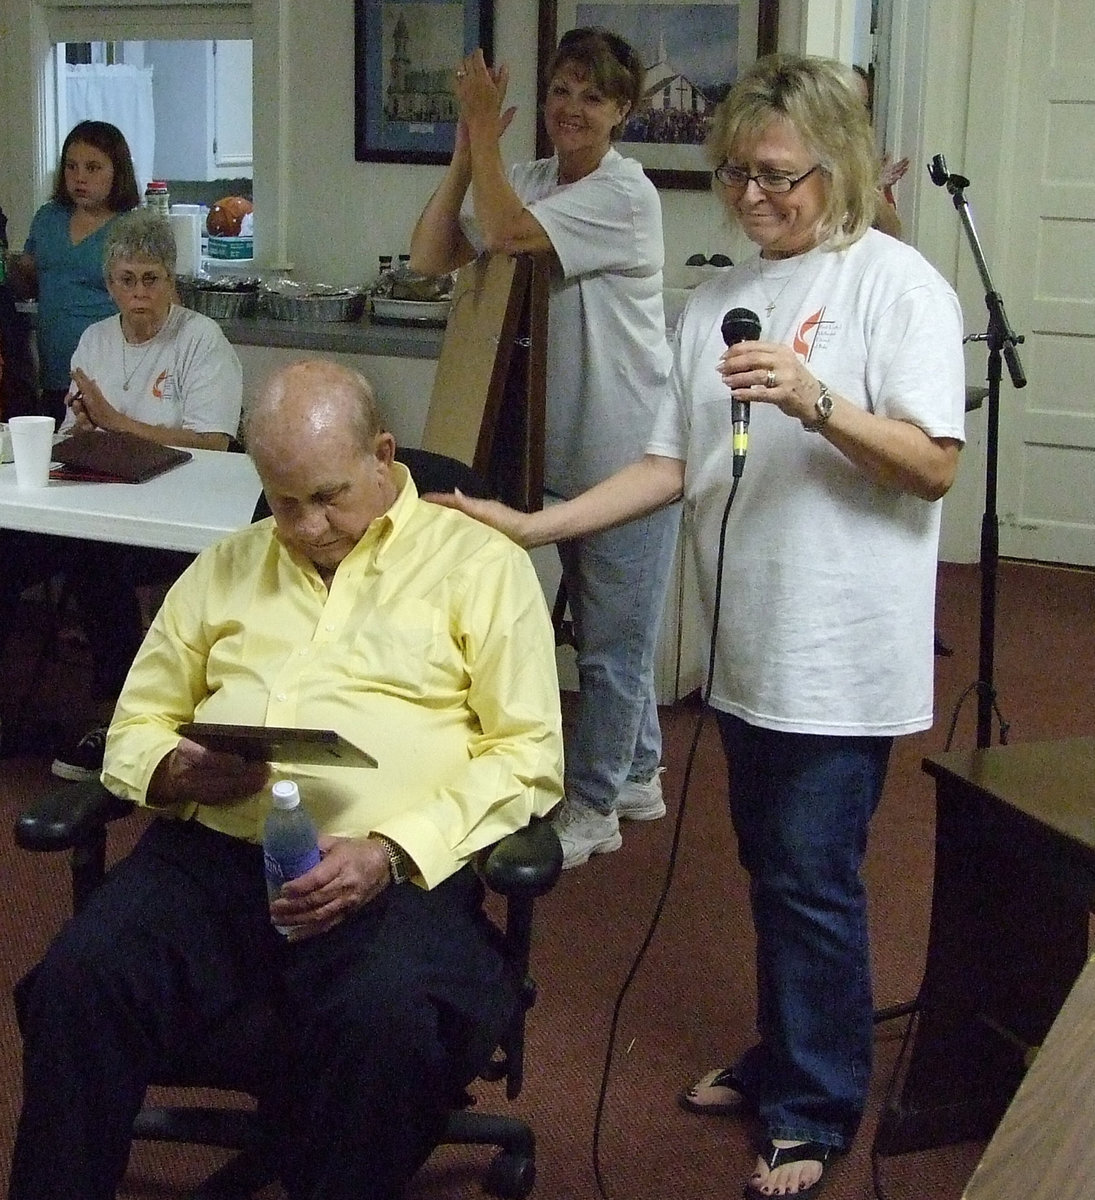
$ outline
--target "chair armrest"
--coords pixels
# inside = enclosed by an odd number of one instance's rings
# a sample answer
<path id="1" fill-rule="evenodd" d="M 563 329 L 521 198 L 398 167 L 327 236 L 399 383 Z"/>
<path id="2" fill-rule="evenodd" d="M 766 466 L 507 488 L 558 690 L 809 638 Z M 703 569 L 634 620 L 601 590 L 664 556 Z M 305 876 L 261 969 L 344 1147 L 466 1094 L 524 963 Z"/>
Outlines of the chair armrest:
<path id="1" fill-rule="evenodd" d="M 40 798 L 17 817 L 15 824 L 15 841 L 21 848 L 38 852 L 53 852 L 79 848 L 101 835 L 108 823 L 132 812 L 134 806 L 109 792 L 96 780 L 72 784 L 66 784 Z"/>
<path id="2" fill-rule="evenodd" d="M 501 895 L 531 900 L 548 892 L 555 884 L 562 870 L 562 849 L 554 829 L 549 820 L 535 819 L 529 825 L 504 837 L 487 852 L 480 865 L 481 874 L 490 888 Z"/>

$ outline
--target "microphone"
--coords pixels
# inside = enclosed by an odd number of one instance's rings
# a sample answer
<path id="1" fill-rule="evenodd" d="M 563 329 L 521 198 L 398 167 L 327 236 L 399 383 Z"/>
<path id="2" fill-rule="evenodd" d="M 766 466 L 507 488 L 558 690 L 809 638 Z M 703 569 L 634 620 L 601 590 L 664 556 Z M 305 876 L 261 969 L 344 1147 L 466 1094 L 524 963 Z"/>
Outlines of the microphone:
<path id="1" fill-rule="evenodd" d="M 721 325 L 722 336 L 728 348 L 744 341 L 758 340 L 761 333 L 761 323 L 756 313 L 746 308 L 733 308 L 724 315 Z M 748 445 L 748 429 L 750 417 L 750 405 L 748 401 L 740 400 L 732 396 L 732 477 L 736 479 L 742 476 Z"/>

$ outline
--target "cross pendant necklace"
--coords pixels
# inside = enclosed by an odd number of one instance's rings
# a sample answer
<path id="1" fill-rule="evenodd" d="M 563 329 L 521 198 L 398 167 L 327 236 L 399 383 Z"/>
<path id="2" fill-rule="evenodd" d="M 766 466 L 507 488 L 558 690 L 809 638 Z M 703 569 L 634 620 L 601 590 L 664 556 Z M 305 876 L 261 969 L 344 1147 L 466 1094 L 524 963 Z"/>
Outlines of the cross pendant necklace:
<path id="1" fill-rule="evenodd" d="M 799 256 L 799 261 L 794 268 L 788 275 L 774 297 L 770 297 L 764 285 L 760 264 L 760 257 L 753 261 L 758 285 L 766 298 L 765 311 L 767 319 L 771 317 L 780 299 L 785 291 L 797 274 L 806 258 L 805 254 Z"/>

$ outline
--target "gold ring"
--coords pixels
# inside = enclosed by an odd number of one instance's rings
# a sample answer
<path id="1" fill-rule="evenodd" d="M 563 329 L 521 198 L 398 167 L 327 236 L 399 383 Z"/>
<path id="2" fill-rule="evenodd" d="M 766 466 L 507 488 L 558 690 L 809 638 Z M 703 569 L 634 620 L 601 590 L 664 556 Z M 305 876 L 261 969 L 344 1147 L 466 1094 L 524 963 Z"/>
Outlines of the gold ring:
<path id="1" fill-rule="evenodd" d="M 772 369 L 768 369 L 765 381 L 765 387 L 770 389 L 775 387 L 777 382 L 775 371 Z"/>

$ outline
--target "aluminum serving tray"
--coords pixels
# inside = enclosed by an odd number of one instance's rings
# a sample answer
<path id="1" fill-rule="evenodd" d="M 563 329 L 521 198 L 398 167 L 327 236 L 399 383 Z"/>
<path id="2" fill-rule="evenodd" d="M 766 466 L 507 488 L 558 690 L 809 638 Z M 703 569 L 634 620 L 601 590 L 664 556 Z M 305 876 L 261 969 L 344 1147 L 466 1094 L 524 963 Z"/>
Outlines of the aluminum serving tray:
<path id="1" fill-rule="evenodd" d="M 259 307 L 262 314 L 276 320 L 299 322 L 346 322 L 359 320 L 363 314 L 366 298 L 363 292 L 346 291 L 325 295 L 308 295 L 294 296 L 268 291 L 262 293 Z"/>
<path id="2" fill-rule="evenodd" d="M 371 302 L 373 322 L 378 324 L 411 325 L 434 327 L 445 327 L 451 306 L 451 299 L 427 301 L 419 300 L 404 300 L 387 297 L 373 296 Z"/>
<path id="3" fill-rule="evenodd" d="M 181 304 L 213 319 L 226 320 L 255 317 L 257 305 L 257 283 L 218 287 L 207 282 L 184 278 L 180 278 L 175 281 Z"/>

